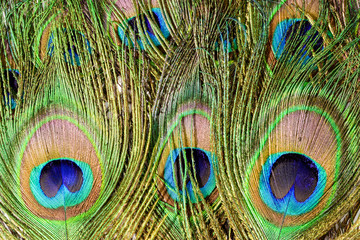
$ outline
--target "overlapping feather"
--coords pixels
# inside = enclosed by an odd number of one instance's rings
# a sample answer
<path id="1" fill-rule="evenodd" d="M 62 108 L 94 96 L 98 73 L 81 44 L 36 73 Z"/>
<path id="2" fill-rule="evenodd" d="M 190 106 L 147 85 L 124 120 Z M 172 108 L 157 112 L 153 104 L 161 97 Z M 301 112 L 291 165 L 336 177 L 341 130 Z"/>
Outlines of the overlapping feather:
<path id="1" fill-rule="evenodd" d="M 339 8 L 333 2 L 311 1 L 320 11 L 316 14 L 301 1 L 263 2 L 251 1 L 96 1 L 11 2 L 2 4 L 1 38 L 0 185 L 0 237 L 4 239 L 225 239 L 306 239 L 343 237 L 356 239 L 358 235 L 359 157 L 359 54 L 357 30 L 358 20 L 353 1 L 347 1 Z M 315 178 L 321 178 L 321 168 L 326 170 L 325 190 L 314 190 L 319 197 L 310 208 L 304 200 L 297 216 L 291 208 L 284 211 L 270 206 L 264 195 L 279 203 L 279 198 L 272 185 L 264 187 L 264 176 L 275 176 L 276 165 L 267 173 L 265 161 L 286 153 L 305 155 L 311 160 L 293 160 L 305 166 L 310 161 L 318 166 Z M 271 45 L 273 33 L 272 20 L 295 17 L 313 26 L 300 41 L 289 36 L 280 58 L 273 59 Z M 313 50 L 317 39 L 315 35 L 324 39 L 321 51 Z M 336 227 L 346 216 L 352 216 L 341 231 Z M 51 176 L 57 183 L 55 190 L 40 184 L 47 181 L 52 187 Z M 81 198 L 71 194 L 82 191 L 87 187 L 89 191 Z M 63 198 L 62 202 L 49 196 L 58 192 Z M 61 165 L 61 182 L 51 170 L 57 171 Z M 303 62 L 304 49 L 312 56 Z M 284 176 L 285 186 L 293 183 Z M 56 202 L 56 207 L 49 207 L 49 203 Z M 317 157 L 320 151 L 326 158 Z M 297 12 L 294 16 L 283 12 Z M 288 166 L 280 161 L 279 166 Z M 42 193 L 48 197 L 39 198 Z"/>

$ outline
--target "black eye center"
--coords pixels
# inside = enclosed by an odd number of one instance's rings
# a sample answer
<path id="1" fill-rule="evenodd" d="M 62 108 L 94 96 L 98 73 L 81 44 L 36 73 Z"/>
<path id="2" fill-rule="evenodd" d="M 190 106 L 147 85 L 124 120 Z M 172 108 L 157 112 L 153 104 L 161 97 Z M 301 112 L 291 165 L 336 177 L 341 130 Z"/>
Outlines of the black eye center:
<path id="1" fill-rule="evenodd" d="M 11 96 L 11 98 L 15 99 L 18 92 L 19 87 L 18 84 L 17 80 L 19 76 L 19 74 L 17 71 L 13 70 L 5 70 L 3 74 L 4 77 L 7 81 L 9 85 L 8 87 L 4 86 L 0 81 L 0 86 L 3 86 L 4 90 L 5 88 L 7 92 L 9 87 L 10 92 L 7 93 Z"/>
<path id="2" fill-rule="evenodd" d="M 73 193 L 79 191 L 82 185 L 83 181 L 83 175 L 82 171 L 78 165 L 72 161 L 68 160 L 55 160 L 46 164 L 41 171 L 40 178 L 40 186 L 44 193 L 48 197 L 54 197 L 57 193 L 63 184 L 69 191 Z"/>
<path id="3" fill-rule="evenodd" d="M 72 47 L 69 43 L 68 45 L 68 49 L 69 53 L 74 53 L 74 55 L 78 55 L 77 49 L 75 45 L 72 45 Z"/>
<path id="4" fill-rule="evenodd" d="M 285 38 L 285 42 L 290 42 L 294 45 L 293 46 L 292 54 L 295 54 L 298 49 L 304 49 L 306 45 L 307 44 L 311 44 L 313 49 L 315 52 L 322 49 L 323 44 L 323 40 L 322 38 L 317 31 L 310 35 L 309 36 L 307 32 L 312 28 L 311 24 L 307 21 L 298 21 L 289 27 L 289 28 L 286 33 Z"/>
<path id="5" fill-rule="evenodd" d="M 188 174 L 189 171 L 193 178 L 197 181 L 200 188 L 204 187 L 208 181 L 210 174 L 210 164 L 209 159 L 207 155 L 204 151 L 197 149 L 191 148 L 187 148 L 181 150 L 174 163 L 174 167 L 176 180 L 178 188 L 182 190 L 183 182 L 183 176 L 186 176 L 185 182 L 187 183 L 191 180 Z M 188 172 L 185 172 L 185 162 L 187 165 Z M 196 164 L 193 167 L 193 161 Z M 194 168 L 196 172 L 194 175 Z"/>
<path id="6" fill-rule="evenodd" d="M 154 32 L 152 28 L 149 19 L 144 15 L 146 14 L 142 14 L 140 15 L 132 18 L 128 20 L 128 23 L 134 32 L 137 37 L 139 35 L 139 31 L 137 21 L 141 21 L 139 23 L 140 26 L 146 26 L 146 31 L 147 31 L 152 34 L 154 34 Z M 150 13 L 158 26 L 160 26 L 160 22 L 158 17 L 155 13 L 151 12 Z M 145 20 L 145 25 L 144 23 Z"/>
<path id="7" fill-rule="evenodd" d="M 293 186 L 294 186 L 295 197 L 298 202 L 303 202 L 307 200 L 311 195 L 314 191 L 317 185 L 318 179 L 318 170 L 314 162 L 310 159 L 303 155 L 299 154 L 292 153 L 288 153 L 283 155 L 278 158 L 272 167 L 270 177 L 270 185 L 273 195 L 278 199 L 284 198 Z"/>
<path id="8" fill-rule="evenodd" d="M 83 44 L 84 43 L 79 40 L 81 39 L 82 41 L 83 37 L 81 35 L 73 31 L 71 34 L 71 41 L 68 42 L 67 47 L 69 53 L 71 54 L 73 53 L 74 55 L 78 55 L 78 53 L 76 45 L 80 43 L 78 42 L 82 42 L 79 44 Z"/>
<path id="9" fill-rule="evenodd" d="M 6 70 L 8 71 L 4 73 L 4 76 L 8 78 L 8 84 L 9 84 L 12 96 L 13 97 L 15 97 L 18 91 L 18 87 L 17 78 L 19 77 L 19 73 L 17 71 L 11 70 Z"/>

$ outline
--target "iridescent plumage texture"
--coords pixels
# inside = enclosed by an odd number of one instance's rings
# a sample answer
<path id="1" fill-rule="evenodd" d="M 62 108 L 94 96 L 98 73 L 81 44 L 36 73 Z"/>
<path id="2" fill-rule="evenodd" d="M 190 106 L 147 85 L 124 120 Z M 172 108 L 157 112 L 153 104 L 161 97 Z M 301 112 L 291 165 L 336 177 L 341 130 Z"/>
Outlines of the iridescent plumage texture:
<path id="1" fill-rule="evenodd" d="M 360 239 L 360 85 L 359 2 L 355 0 L 338 1 L 306 0 L 257 1 L 225 0 L 120 0 L 18 1 L 1 2 L 0 52 L 0 239 Z"/>

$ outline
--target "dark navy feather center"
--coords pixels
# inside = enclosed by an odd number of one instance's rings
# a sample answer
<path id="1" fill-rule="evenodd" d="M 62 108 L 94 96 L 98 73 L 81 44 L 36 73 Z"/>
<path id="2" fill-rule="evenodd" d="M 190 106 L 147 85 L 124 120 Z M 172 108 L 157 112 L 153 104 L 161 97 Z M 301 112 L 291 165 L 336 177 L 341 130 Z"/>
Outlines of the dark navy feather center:
<path id="1" fill-rule="evenodd" d="M 278 199 L 282 199 L 289 193 L 290 189 L 294 188 L 295 197 L 298 202 L 303 202 L 307 200 L 312 194 L 317 186 L 318 180 L 318 170 L 314 162 L 305 156 L 300 154 L 294 153 L 288 153 L 280 156 L 272 166 L 269 180 L 271 189 L 274 196 Z"/>
<path id="2" fill-rule="evenodd" d="M 187 148 L 182 150 L 181 150 L 174 163 L 174 168 L 176 176 L 176 180 L 178 188 L 182 190 L 183 180 L 183 176 L 186 176 L 185 182 L 187 183 L 190 181 L 190 177 L 185 171 L 185 163 L 187 163 L 187 167 L 193 177 L 195 176 L 200 188 L 201 188 L 207 184 L 210 174 L 211 168 L 209 159 L 206 153 L 198 149 Z M 193 167 L 193 161 L 196 164 Z M 195 168 L 196 174 L 193 173 Z"/>
<path id="3" fill-rule="evenodd" d="M 144 26 L 144 22 L 145 20 L 146 31 L 152 34 L 154 34 L 154 32 L 148 19 L 145 15 L 146 14 L 142 14 L 137 17 L 134 17 L 128 20 L 128 23 L 133 30 L 136 36 L 138 36 L 139 32 L 138 25 L 137 21 L 141 21 L 139 23 L 141 27 Z M 160 22 L 158 17 L 154 12 L 150 12 L 150 13 L 158 26 L 160 26 Z"/>
<path id="4" fill-rule="evenodd" d="M 8 80 L 8 82 L 10 89 L 10 93 L 12 97 L 15 97 L 18 91 L 18 84 L 17 80 L 19 76 L 19 72 L 16 70 L 5 70 L 4 75 Z M 5 86 L 2 87 L 6 88 Z"/>
<path id="5" fill-rule="evenodd" d="M 16 71 L 10 70 L 8 71 L 9 77 L 9 83 L 11 90 L 12 91 L 14 95 L 16 95 L 18 91 L 18 87 L 17 78 L 19 77 L 19 73 Z"/>
<path id="6" fill-rule="evenodd" d="M 70 40 L 67 45 L 67 49 L 70 59 L 69 63 L 70 62 L 73 66 L 74 64 L 74 59 L 77 66 L 80 66 L 80 54 L 78 46 L 80 45 L 81 46 L 85 43 L 87 50 L 91 55 L 91 49 L 90 44 L 83 34 L 74 30 L 72 30 L 71 33 L 71 40 L 72 44 L 71 45 Z M 65 59 L 68 63 L 66 54 L 64 53 L 64 54 Z M 66 32 L 66 29 L 64 29 L 64 32 Z"/>
<path id="7" fill-rule="evenodd" d="M 123 24 L 119 25 L 117 30 L 120 38 L 126 46 L 134 46 L 134 41 L 129 39 L 128 38 L 127 34 L 130 29 L 135 33 L 135 40 L 139 45 L 140 49 L 144 50 L 144 44 L 149 44 L 149 39 L 155 46 L 159 46 L 162 44 L 161 40 L 157 38 L 153 28 L 156 24 L 165 39 L 168 39 L 170 35 L 169 29 L 167 28 L 165 20 L 161 12 L 160 8 L 154 8 L 146 14 L 141 14 L 135 17 L 130 18 Z M 151 24 L 149 18 L 145 15 L 149 14 L 154 23 L 154 25 Z M 142 38 L 140 33 L 144 33 L 146 41 L 144 43 Z"/>
<path id="8" fill-rule="evenodd" d="M 74 193 L 80 190 L 83 182 L 83 173 L 80 167 L 74 162 L 69 160 L 65 160 L 59 159 L 60 160 L 55 160 L 48 163 L 42 168 L 40 176 L 40 185 L 42 190 L 47 197 L 54 197 L 58 192 L 61 186 L 64 185 L 70 192 Z"/>
<path id="9" fill-rule="evenodd" d="M 306 53 L 302 51 L 304 51 L 306 44 L 311 44 L 312 47 L 315 52 L 322 49 L 323 44 L 323 40 L 321 36 L 318 35 L 320 34 L 316 31 L 312 34 L 309 35 L 308 31 L 312 28 L 312 25 L 307 21 L 298 21 L 294 23 L 294 24 L 290 26 L 286 32 L 285 37 L 285 41 L 287 42 L 291 42 L 294 44 L 291 52 L 293 55 L 300 49 L 301 49 L 301 53 Z"/>
<path id="10" fill-rule="evenodd" d="M 13 70 L 9 69 L 10 70 L 5 70 L 4 75 L 5 79 L 6 77 L 8 81 L 9 89 L 6 85 L 0 83 L 0 87 L 2 87 L 2 89 L 6 89 L 6 95 L 3 95 L 3 98 L 5 102 L 5 104 L 13 109 L 16 107 L 16 98 L 18 91 L 18 82 L 17 80 L 20 74 L 19 73 L 17 70 Z"/>

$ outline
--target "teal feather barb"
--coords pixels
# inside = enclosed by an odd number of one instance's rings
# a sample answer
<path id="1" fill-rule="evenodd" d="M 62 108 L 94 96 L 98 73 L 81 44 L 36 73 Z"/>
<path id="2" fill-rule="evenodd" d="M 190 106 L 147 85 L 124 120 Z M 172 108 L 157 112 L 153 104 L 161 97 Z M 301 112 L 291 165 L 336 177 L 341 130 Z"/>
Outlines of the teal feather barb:
<path id="1" fill-rule="evenodd" d="M 356 1 L 287 0 L 283 1 L 207 1 L 123 0 L 115 1 L 72 0 L 68 1 L 10 1 L 1 3 L 0 56 L 0 239 L 358 239 L 360 222 L 359 153 L 360 139 L 359 7 Z"/>

